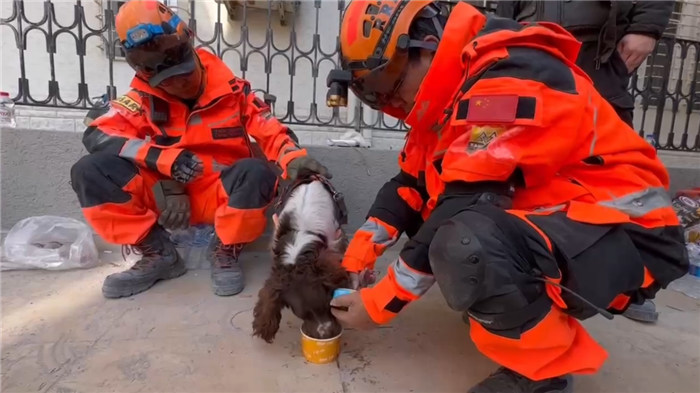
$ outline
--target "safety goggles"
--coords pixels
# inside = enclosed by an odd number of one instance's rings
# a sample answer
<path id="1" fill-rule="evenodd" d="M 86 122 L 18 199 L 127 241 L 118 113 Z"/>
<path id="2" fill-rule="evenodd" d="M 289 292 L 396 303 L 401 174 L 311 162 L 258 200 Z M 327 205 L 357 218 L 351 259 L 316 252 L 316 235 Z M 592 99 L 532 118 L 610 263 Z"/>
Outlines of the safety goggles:
<path id="1" fill-rule="evenodd" d="M 350 85 L 351 90 L 356 94 L 358 98 L 373 109 L 380 110 L 389 105 L 391 101 L 397 94 L 405 78 L 409 63 L 409 48 L 422 48 L 435 51 L 438 46 L 434 43 L 408 39 L 402 43 L 400 39 L 397 49 L 390 60 L 374 68 L 368 73 L 353 80 Z M 353 65 L 349 64 L 349 69 L 353 70 Z M 364 64 L 360 68 L 367 68 Z"/>
<path id="2" fill-rule="evenodd" d="M 195 54 L 192 46 L 187 39 L 183 39 L 173 34 L 166 36 L 159 36 L 145 44 L 131 49 L 126 52 L 126 60 L 136 71 L 139 75 L 147 80 L 151 86 L 157 86 L 166 79 L 180 75 L 190 74 L 195 70 L 196 64 Z"/>
<path id="3" fill-rule="evenodd" d="M 368 73 L 358 78 L 354 78 L 349 87 L 360 100 L 373 109 L 378 110 L 388 105 L 397 94 L 406 75 L 406 71 L 408 63 L 408 52 L 401 53 L 397 51 L 394 55 L 391 60 L 373 69 Z"/>

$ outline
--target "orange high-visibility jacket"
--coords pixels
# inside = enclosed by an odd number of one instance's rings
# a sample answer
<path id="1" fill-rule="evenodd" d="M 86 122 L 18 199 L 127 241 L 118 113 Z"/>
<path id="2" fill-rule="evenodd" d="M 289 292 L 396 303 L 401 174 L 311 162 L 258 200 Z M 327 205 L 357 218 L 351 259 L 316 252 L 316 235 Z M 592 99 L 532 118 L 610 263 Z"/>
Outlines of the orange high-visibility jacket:
<path id="1" fill-rule="evenodd" d="M 433 209 L 446 184 L 452 182 L 508 182 L 517 177 L 521 184 L 514 192 L 512 209 L 543 212 L 565 211 L 570 219 L 591 224 L 634 223 L 648 228 L 679 224 L 667 194 L 669 178 L 653 147 L 622 121 L 594 88 L 588 76 L 574 64 L 581 45 L 560 26 L 546 23 L 521 24 L 505 19 L 484 16 L 471 6 L 460 3 L 452 11 L 430 69 L 418 91 L 414 108 L 405 120 L 411 127 L 399 159 L 401 173 L 381 189 L 365 223 L 352 240 L 343 263 L 350 272 L 373 266 L 375 259 L 403 233 L 414 234 Z M 407 304 L 424 294 L 434 282 L 427 258 L 407 260 L 403 256 L 390 266 L 386 275 L 376 286 L 361 290 L 363 301 L 372 318 L 379 323 L 386 323 Z"/>
<path id="2" fill-rule="evenodd" d="M 130 91 L 113 101 L 109 111 L 92 122 L 84 134 L 83 142 L 89 152 L 108 151 L 133 161 L 141 167 L 157 171 L 166 176 L 171 176 L 171 167 L 177 156 L 184 150 L 190 150 L 204 161 L 205 173 L 219 171 L 240 159 L 253 156 L 250 137 L 254 138 L 268 160 L 276 162 L 284 170 L 292 159 L 306 154 L 305 150 L 300 148 L 292 137 L 293 133 L 273 116 L 268 105 L 257 97 L 251 90 L 249 82 L 234 76 L 230 69 L 218 57 L 203 49 L 198 49 L 197 53 L 206 71 L 206 86 L 193 109 L 189 109 L 184 103 L 160 90 L 150 87 L 147 82 L 137 77 L 132 80 Z"/>

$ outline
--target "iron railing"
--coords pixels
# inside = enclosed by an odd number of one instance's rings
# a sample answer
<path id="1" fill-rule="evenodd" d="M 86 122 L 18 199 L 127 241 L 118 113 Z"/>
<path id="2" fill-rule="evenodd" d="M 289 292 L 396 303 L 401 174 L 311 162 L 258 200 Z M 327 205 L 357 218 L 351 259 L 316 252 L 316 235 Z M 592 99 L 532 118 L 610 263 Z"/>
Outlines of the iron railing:
<path id="1" fill-rule="evenodd" d="M 656 49 L 646 61 L 646 67 L 641 67 L 631 78 L 630 88 L 636 104 L 634 124 L 641 136 L 652 136 L 658 147 L 664 150 L 689 151 L 700 152 L 700 42 L 668 37 L 664 37 L 659 42 Z"/>
<path id="2" fill-rule="evenodd" d="M 241 77 L 251 80 L 255 89 L 271 97 L 276 116 L 284 123 L 343 128 L 405 131 L 403 123 L 366 108 L 353 100 L 347 109 L 327 108 L 325 104 L 326 76 L 330 69 L 337 67 L 337 32 L 346 0 L 293 1 L 293 15 L 286 15 L 281 21 L 279 11 L 273 8 L 274 2 L 268 1 L 267 10 L 251 9 L 247 1 L 225 0 L 177 0 L 178 12 L 197 34 L 196 44 L 223 58 Z M 13 37 L 19 58 L 17 89 L 13 98 L 18 105 L 66 108 L 90 108 L 100 101 L 95 98 L 105 93 L 111 98 L 117 97 L 116 71 L 125 65 L 119 59 L 120 50 L 114 30 L 114 16 L 120 2 L 112 0 L 75 1 L 67 18 L 65 1 L 26 2 L 22 0 L 12 0 L 11 7 L 4 1 L 0 28 L 5 36 Z M 663 38 L 655 52 L 633 77 L 630 88 L 636 102 L 635 127 L 642 136 L 653 136 L 660 149 L 700 152 L 700 43 L 681 39 Z M 30 59 L 37 49 L 28 36 L 42 35 L 50 71 L 45 77 L 48 85 L 42 98 L 30 88 L 27 65 L 36 61 Z M 57 62 L 67 56 L 77 57 L 77 87 L 59 83 Z M 101 48 L 104 71 L 97 82 L 87 82 L 86 73 L 95 63 L 94 45 Z M 62 54 L 57 41 L 71 40 L 70 51 Z M 62 18 L 58 18 L 56 6 L 63 7 Z M 67 98 L 66 89 L 74 92 L 74 98 Z M 96 21 L 95 3 L 101 7 Z"/>

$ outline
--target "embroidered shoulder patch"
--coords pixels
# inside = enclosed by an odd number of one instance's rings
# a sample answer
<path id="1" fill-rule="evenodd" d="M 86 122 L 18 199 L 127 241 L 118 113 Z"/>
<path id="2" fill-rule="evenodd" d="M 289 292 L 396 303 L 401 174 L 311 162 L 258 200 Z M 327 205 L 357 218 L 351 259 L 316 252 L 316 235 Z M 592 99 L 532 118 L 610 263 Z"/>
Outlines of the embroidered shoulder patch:
<path id="1" fill-rule="evenodd" d="M 472 127 L 467 149 L 467 153 L 471 154 L 479 150 L 486 149 L 490 143 L 505 132 L 505 127 L 497 126 L 485 126 L 476 126 Z"/>
<path id="2" fill-rule="evenodd" d="M 118 104 L 126 109 L 131 112 L 138 112 L 141 108 L 140 104 L 130 97 L 126 95 L 123 95 L 114 100 L 114 103 Z"/>

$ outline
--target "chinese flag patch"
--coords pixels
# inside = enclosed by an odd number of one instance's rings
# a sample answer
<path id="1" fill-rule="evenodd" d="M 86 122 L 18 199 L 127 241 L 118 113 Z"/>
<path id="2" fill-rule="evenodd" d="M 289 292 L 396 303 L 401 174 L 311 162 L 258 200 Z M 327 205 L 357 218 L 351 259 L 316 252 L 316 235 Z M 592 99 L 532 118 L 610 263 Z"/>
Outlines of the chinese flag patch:
<path id="1" fill-rule="evenodd" d="M 515 121 L 516 117 L 518 102 L 518 95 L 482 95 L 480 96 L 474 96 L 470 97 L 466 120 L 470 122 L 487 123 L 511 123 Z"/>

